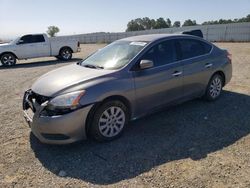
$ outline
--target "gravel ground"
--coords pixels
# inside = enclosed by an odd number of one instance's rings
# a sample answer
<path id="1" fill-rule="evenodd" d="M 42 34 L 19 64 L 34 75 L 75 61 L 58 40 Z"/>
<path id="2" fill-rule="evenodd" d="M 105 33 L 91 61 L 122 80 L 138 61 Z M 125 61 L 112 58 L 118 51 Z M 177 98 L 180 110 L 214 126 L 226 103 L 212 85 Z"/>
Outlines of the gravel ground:
<path id="1" fill-rule="evenodd" d="M 250 79 L 250 43 L 217 43 L 219 47 L 228 48 L 233 55 L 233 63 L 234 69 L 233 78 L 229 85 L 225 87 L 221 98 L 212 104 L 198 99 L 170 108 L 158 113 L 130 123 L 125 133 L 120 139 L 107 143 L 97 143 L 93 141 L 84 141 L 79 143 L 63 146 L 42 145 L 37 139 L 33 137 L 23 117 L 21 106 L 23 92 L 40 76 L 50 70 L 69 64 L 58 61 L 53 58 L 43 58 L 21 62 L 13 68 L 0 69 L 0 178 L 0 187 L 83 187 L 87 186 L 96 187 L 100 186 L 121 187 L 244 187 L 250 187 Z M 91 45 L 82 45 L 82 52 L 74 55 L 73 63 L 105 45 L 97 44 Z"/>

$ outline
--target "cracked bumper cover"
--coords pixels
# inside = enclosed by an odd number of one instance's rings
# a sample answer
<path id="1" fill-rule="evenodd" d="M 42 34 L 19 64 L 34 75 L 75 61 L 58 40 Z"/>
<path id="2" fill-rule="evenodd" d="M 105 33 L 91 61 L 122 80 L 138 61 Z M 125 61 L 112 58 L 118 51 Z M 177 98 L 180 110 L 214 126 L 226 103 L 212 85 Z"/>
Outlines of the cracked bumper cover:
<path id="1" fill-rule="evenodd" d="M 42 116 L 40 115 L 44 107 L 41 106 L 37 104 L 35 106 L 36 110 L 34 114 L 31 109 L 23 110 L 25 119 L 29 125 L 33 134 L 43 143 L 52 144 L 67 144 L 82 140 L 87 138 L 85 125 L 88 114 L 93 105 L 93 104 L 85 107 L 63 115 L 51 116 Z"/>

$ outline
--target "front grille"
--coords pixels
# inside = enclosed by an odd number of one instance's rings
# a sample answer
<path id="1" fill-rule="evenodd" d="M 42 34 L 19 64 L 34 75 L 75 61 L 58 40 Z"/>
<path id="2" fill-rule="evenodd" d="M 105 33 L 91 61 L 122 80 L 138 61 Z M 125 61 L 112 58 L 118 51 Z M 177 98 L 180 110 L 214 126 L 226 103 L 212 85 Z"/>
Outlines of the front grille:
<path id="1" fill-rule="evenodd" d="M 49 97 L 40 95 L 34 92 L 32 92 L 32 98 L 35 99 L 36 102 L 40 105 L 45 102 L 49 100 L 51 98 Z"/>
<path id="2" fill-rule="evenodd" d="M 25 92 L 23 102 L 23 109 L 26 110 L 30 108 L 31 108 L 34 113 L 36 111 L 34 103 L 36 103 L 40 105 L 45 102 L 51 99 L 50 98 L 50 97 L 40 95 L 36 93 L 31 90 L 29 90 Z"/>

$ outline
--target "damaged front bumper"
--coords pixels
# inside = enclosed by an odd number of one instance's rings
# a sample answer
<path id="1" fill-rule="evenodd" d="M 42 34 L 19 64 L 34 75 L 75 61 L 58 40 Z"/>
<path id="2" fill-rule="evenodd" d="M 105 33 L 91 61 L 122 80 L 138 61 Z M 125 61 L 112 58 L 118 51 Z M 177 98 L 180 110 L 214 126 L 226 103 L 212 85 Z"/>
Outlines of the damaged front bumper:
<path id="1" fill-rule="evenodd" d="M 44 116 L 42 112 L 45 110 L 46 102 L 45 102 L 39 98 L 40 96 L 34 93 L 30 90 L 25 92 L 23 100 L 23 107 L 24 117 L 31 129 L 33 133 L 42 143 L 53 144 L 66 144 L 75 142 L 86 138 L 86 130 L 85 126 L 88 114 L 93 105 L 90 105 L 79 109 L 72 112 L 61 115 L 51 116 Z"/>

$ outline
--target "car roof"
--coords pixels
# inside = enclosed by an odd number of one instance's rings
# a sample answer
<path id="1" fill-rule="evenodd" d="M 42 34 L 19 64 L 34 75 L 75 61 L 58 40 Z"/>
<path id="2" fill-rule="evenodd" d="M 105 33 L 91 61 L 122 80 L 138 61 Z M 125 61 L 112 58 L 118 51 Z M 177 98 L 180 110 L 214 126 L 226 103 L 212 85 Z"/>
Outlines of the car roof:
<path id="1" fill-rule="evenodd" d="M 161 39 L 169 37 L 179 37 L 184 36 L 188 37 L 193 38 L 192 36 L 184 34 L 150 34 L 148 35 L 142 35 L 134 36 L 126 38 L 121 39 L 121 40 L 126 41 L 140 41 L 151 42 Z"/>

